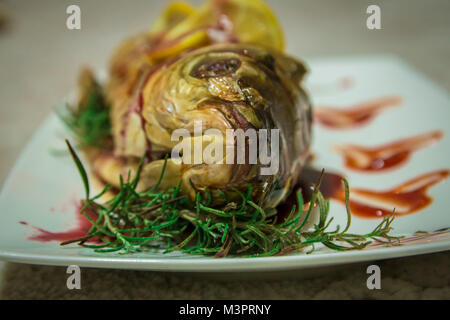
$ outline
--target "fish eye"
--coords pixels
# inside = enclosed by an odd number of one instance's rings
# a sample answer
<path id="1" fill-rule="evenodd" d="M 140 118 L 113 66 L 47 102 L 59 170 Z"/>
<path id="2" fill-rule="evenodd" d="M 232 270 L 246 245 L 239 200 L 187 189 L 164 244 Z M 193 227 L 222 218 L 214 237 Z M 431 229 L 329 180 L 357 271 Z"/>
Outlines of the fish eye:
<path id="1" fill-rule="evenodd" d="M 237 70 L 238 70 L 241 64 L 240 60 L 236 58 L 218 59 L 213 59 L 209 58 L 200 62 L 194 67 L 190 73 L 191 76 L 197 78 L 202 79 L 216 77 L 224 76 L 233 74 Z"/>

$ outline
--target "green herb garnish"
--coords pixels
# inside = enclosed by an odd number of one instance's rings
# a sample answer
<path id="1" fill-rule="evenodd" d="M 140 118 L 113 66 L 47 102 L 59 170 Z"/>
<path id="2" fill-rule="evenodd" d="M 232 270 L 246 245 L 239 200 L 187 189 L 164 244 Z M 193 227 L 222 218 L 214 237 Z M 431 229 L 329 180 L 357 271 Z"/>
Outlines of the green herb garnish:
<path id="1" fill-rule="evenodd" d="M 283 255 L 293 251 L 311 248 L 310 253 L 314 250 L 316 244 L 322 244 L 329 248 L 340 251 L 364 248 L 373 241 L 390 244 L 401 238 L 388 235 L 392 228 L 393 216 L 386 217 L 372 232 L 362 235 L 347 233 L 349 222 L 344 230 L 327 231 L 333 218 L 328 218 L 329 210 L 329 202 L 325 200 L 319 189 L 320 182 L 316 185 L 306 214 L 302 213 L 303 201 L 301 193 L 297 193 L 297 202 L 284 222 L 277 223 L 276 209 L 266 210 L 251 200 L 251 191 L 242 195 L 242 203 L 229 202 L 221 207 L 209 207 L 209 199 L 203 199 L 199 192 L 193 202 L 180 193 L 180 184 L 166 191 L 158 189 L 158 185 L 149 190 L 143 191 L 136 191 L 143 162 L 142 160 L 135 176 L 132 180 L 124 181 L 121 177 L 121 184 L 117 195 L 112 199 L 104 203 L 97 202 L 98 198 L 110 189 L 108 185 L 101 193 L 93 197 L 89 197 L 89 183 L 86 171 L 67 140 L 66 141 L 84 184 L 86 195 L 81 213 L 93 224 L 85 237 L 62 243 L 62 245 L 77 242 L 82 246 L 91 248 L 97 252 L 117 252 L 126 253 L 143 251 L 152 247 L 166 247 L 165 253 L 178 250 L 190 254 L 214 255 L 216 257 L 223 257 L 229 254 L 243 254 L 254 257 L 261 256 Z M 319 221 L 308 231 L 303 230 L 315 205 L 319 207 Z M 99 239 L 100 244 L 86 244 L 87 240 Z M 345 187 L 345 198 L 348 205 L 349 191 Z M 159 180 L 163 179 L 164 167 Z M 350 216 L 349 208 L 347 204 L 348 215 Z"/>
<path id="2" fill-rule="evenodd" d="M 67 105 L 61 110 L 57 110 L 57 114 L 71 131 L 76 135 L 81 147 L 91 146 L 106 149 L 112 144 L 111 131 L 111 125 L 109 115 L 109 109 L 106 103 L 100 88 L 98 87 L 92 87 L 86 94 L 86 99 L 78 106 L 76 110 Z"/>

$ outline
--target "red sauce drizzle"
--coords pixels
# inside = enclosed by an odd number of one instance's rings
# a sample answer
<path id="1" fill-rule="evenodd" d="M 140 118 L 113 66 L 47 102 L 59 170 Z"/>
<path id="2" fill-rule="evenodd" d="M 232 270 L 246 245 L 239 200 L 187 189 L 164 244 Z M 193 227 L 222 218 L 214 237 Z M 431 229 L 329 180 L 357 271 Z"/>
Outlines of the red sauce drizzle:
<path id="1" fill-rule="evenodd" d="M 370 122 L 381 112 L 387 108 L 399 105 L 402 100 L 400 96 L 392 96 L 364 102 L 347 108 L 340 108 L 324 106 L 316 108 L 314 113 L 315 121 L 326 127 L 334 129 L 347 129 L 361 126 Z"/>
<path id="2" fill-rule="evenodd" d="M 300 181 L 296 188 L 302 190 L 302 194 L 305 201 L 306 202 L 310 201 L 312 194 L 313 186 L 318 183 L 321 173 L 321 171 L 309 167 L 305 167 L 302 171 L 300 177 Z M 342 181 L 343 177 L 336 173 L 325 171 L 319 189 L 322 194 L 325 198 L 330 198 L 337 194 L 341 190 L 342 186 Z"/>
<path id="3" fill-rule="evenodd" d="M 379 218 L 391 214 L 395 207 L 395 216 L 404 216 L 416 212 L 430 205 L 433 200 L 427 193 L 428 189 L 432 186 L 448 178 L 449 170 L 445 169 L 428 173 L 408 181 L 390 190 L 384 191 L 374 191 L 363 189 L 352 188 L 350 194 L 350 204 L 351 214 L 366 218 Z M 342 188 L 331 198 L 333 198 L 343 203 L 345 202 L 344 191 Z"/>
<path id="4" fill-rule="evenodd" d="M 395 215 L 400 216 L 407 215 L 422 210 L 431 204 L 433 200 L 427 193 L 429 188 L 449 177 L 450 170 L 444 169 L 431 172 L 410 180 L 392 189 L 385 191 L 375 191 L 355 188 L 351 188 L 350 193 L 350 208 L 352 215 L 367 218 L 379 218 L 391 214 L 395 207 Z M 290 196 L 277 208 L 279 213 L 279 221 L 283 221 L 287 216 L 293 205 L 297 203 L 295 192 L 301 190 L 305 203 L 309 201 L 313 190 L 312 186 L 317 183 L 321 172 L 313 168 L 307 167 L 302 170 L 300 181 L 296 186 Z M 325 172 L 321 182 L 320 190 L 325 198 L 336 200 L 344 204 L 345 202 L 345 194 L 342 181 L 342 176 L 335 173 Z"/>
<path id="5" fill-rule="evenodd" d="M 80 238 L 86 235 L 92 226 L 91 222 L 81 213 L 81 206 L 79 203 L 76 208 L 76 222 L 75 227 L 66 231 L 60 232 L 54 232 L 43 229 L 39 227 L 34 226 L 30 226 L 32 228 L 37 232 L 28 238 L 28 240 L 42 242 L 46 242 L 55 241 L 62 242 Z M 94 220 L 94 214 L 88 211 L 86 211 L 89 216 Z M 29 224 L 23 221 L 18 222 L 23 225 L 29 226 Z M 93 239 L 89 241 L 96 240 Z"/>
<path id="6" fill-rule="evenodd" d="M 433 131 L 397 141 L 392 143 L 375 147 L 366 147 L 354 145 L 343 145 L 335 146 L 335 150 L 343 156 L 345 165 L 348 168 L 360 171 L 373 172 L 380 171 L 395 167 L 404 163 L 409 159 L 412 153 L 422 148 L 425 148 L 438 141 L 443 137 L 442 131 Z"/>
<path id="7" fill-rule="evenodd" d="M 288 216 L 293 206 L 297 204 L 296 192 L 301 192 L 304 203 L 308 203 L 311 199 L 313 187 L 319 180 L 321 171 L 315 169 L 310 167 L 303 168 L 300 176 L 300 180 L 286 200 L 277 207 L 278 213 L 278 221 L 283 222 Z M 330 198 L 336 195 L 342 189 L 342 176 L 338 174 L 329 172 L 325 172 L 322 178 L 322 181 L 319 189 L 325 198 Z"/>

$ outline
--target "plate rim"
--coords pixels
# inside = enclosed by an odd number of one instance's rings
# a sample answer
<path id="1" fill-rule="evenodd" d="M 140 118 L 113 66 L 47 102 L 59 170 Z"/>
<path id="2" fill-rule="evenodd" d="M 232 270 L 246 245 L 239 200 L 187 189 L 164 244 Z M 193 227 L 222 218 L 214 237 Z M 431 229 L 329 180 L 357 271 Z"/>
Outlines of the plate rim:
<path id="1" fill-rule="evenodd" d="M 234 257 L 217 259 L 213 258 L 181 259 L 174 257 L 168 259 L 154 258 L 135 258 L 131 256 L 124 258 L 92 256 L 65 256 L 30 253 L 21 253 L 5 250 L 0 250 L 0 259 L 12 262 L 32 264 L 62 266 L 77 265 L 81 267 L 114 268 L 137 270 L 178 272 L 236 272 L 269 271 L 301 269 L 307 268 L 329 266 L 350 263 L 366 262 L 376 260 L 381 260 L 441 252 L 450 250 L 450 239 L 431 243 L 379 248 L 374 249 L 354 250 L 343 252 L 326 252 L 313 255 L 301 254 L 275 257 Z M 75 247 L 72 249 L 80 249 Z"/>

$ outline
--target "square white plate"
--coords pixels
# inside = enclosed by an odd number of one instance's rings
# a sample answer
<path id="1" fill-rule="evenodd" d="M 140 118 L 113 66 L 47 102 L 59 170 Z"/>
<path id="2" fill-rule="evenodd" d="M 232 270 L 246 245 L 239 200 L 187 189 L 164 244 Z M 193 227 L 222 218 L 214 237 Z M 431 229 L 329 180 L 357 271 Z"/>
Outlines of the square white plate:
<path id="1" fill-rule="evenodd" d="M 46 242 L 33 241 L 29 238 L 39 233 L 33 226 L 53 232 L 62 232 L 72 229 L 76 223 L 75 202 L 83 195 L 82 184 L 72 161 L 69 156 L 55 156 L 51 150 L 65 150 L 63 139 L 69 135 L 58 118 L 53 113 L 35 134 L 18 160 L 4 186 L 0 196 L 0 259 L 18 262 L 55 265 L 66 265 L 75 264 L 82 266 L 158 270 L 165 271 L 228 271 L 275 270 L 312 267 L 373 260 L 450 250 L 449 232 L 411 238 L 401 246 L 389 247 L 375 246 L 359 251 L 337 252 L 322 248 L 311 254 L 297 253 L 289 256 L 250 258 L 229 257 L 220 259 L 200 256 L 191 256 L 178 253 L 164 254 L 158 252 L 123 255 L 115 253 L 97 253 L 75 245 L 62 247 L 56 241 Z M 328 105 L 343 107 L 379 97 L 397 95 L 402 97 L 403 105 L 380 114 L 368 125 L 352 130 L 330 130 L 322 126 L 315 125 L 313 149 L 317 157 L 316 166 L 332 169 L 342 173 L 348 178 L 351 186 L 379 190 L 386 190 L 424 173 L 447 168 L 450 163 L 450 142 L 449 137 L 450 101 L 447 93 L 394 57 L 378 56 L 351 57 L 319 59 L 308 61 L 311 72 L 308 77 L 308 84 L 314 105 Z M 331 146 L 340 143 L 375 145 L 438 129 L 444 133 L 444 137 L 436 144 L 416 152 L 406 164 L 382 174 L 365 174 L 347 170 L 338 154 L 331 151 Z M 429 189 L 429 195 L 435 200 L 430 206 L 417 213 L 397 218 L 394 222 L 394 234 L 411 236 L 418 230 L 430 232 L 450 226 L 450 184 L 445 181 Z M 353 217 L 350 231 L 356 233 L 368 233 L 379 223 L 380 219 L 365 219 Z M 330 214 L 335 217 L 335 224 L 345 224 L 345 210 L 341 203 L 332 201 Z"/>

